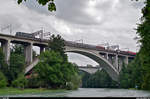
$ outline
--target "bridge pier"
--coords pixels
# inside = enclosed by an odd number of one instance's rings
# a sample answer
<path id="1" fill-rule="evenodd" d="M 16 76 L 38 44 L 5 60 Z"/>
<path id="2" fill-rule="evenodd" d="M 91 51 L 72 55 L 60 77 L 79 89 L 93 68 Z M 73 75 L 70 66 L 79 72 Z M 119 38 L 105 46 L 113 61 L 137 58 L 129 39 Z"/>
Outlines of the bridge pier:
<path id="1" fill-rule="evenodd" d="M 108 60 L 109 56 L 108 58 L 108 53 L 105 53 L 104 57 L 106 57 L 104 58 Z"/>
<path id="2" fill-rule="evenodd" d="M 33 50 L 32 52 L 33 44 L 31 43 L 24 46 L 25 59 L 25 62 L 28 64 L 32 63 L 33 59 Z"/>
<path id="3" fill-rule="evenodd" d="M 10 40 L 6 40 L 6 41 L 1 42 L 1 44 L 3 51 L 5 55 L 5 60 L 8 65 L 9 65 L 10 55 Z"/>
<path id="4" fill-rule="evenodd" d="M 129 62 L 128 58 L 130 57 L 126 56 L 125 57 L 124 62 L 127 66 L 128 64 L 128 60 Z"/>
<path id="5" fill-rule="evenodd" d="M 119 70 L 118 61 L 118 55 L 116 53 L 115 58 L 115 66 L 117 70 Z"/>
<path id="6" fill-rule="evenodd" d="M 119 58 L 118 56 L 118 71 L 120 72 L 122 68 L 123 62 L 123 60 L 124 58 L 120 56 Z"/>
<path id="7" fill-rule="evenodd" d="M 40 48 L 40 54 L 45 51 L 45 49 L 42 45 Z"/>
<path id="8" fill-rule="evenodd" d="M 109 54 L 108 56 L 108 60 L 114 67 L 113 60 L 113 56 Z"/>

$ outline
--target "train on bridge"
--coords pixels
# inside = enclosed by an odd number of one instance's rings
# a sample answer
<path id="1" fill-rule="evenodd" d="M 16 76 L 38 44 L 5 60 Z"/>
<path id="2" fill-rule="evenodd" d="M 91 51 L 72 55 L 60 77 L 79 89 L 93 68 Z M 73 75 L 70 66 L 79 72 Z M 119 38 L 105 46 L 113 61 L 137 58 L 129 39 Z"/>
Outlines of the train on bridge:
<path id="1" fill-rule="evenodd" d="M 75 47 L 84 48 L 95 50 L 101 51 L 105 51 L 109 52 L 116 53 L 116 52 L 122 54 L 134 56 L 136 55 L 136 53 L 131 51 L 123 51 L 119 49 L 117 50 L 113 50 L 103 46 L 97 45 L 93 45 L 81 43 L 79 43 L 71 41 L 66 41 L 65 44 L 71 46 Z"/>
<path id="2" fill-rule="evenodd" d="M 15 36 L 17 37 L 26 38 L 32 39 L 35 40 L 41 40 L 41 38 L 36 38 L 34 34 L 27 33 L 23 32 L 16 32 Z"/>
<path id="3" fill-rule="evenodd" d="M 16 32 L 16 35 L 14 35 L 18 37 L 31 38 L 35 38 L 34 35 L 28 33 L 20 32 Z"/>
<path id="4" fill-rule="evenodd" d="M 119 50 L 113 50 L 103 46 L 98 45 L 94 45 L 79 43 L 71 41 L 65 41 L 65 45 L 74 46 L 82 48 L 92 49 L 102 51 L 106 51 L 114 53 L 119 52 L 117 53 L 123 54 L 135 56 L 137 54 L 134 52 L 128 51 L 124 51 L 117 49 Z M 16 32 L 16 35 L 14 35 L 18 37 L 29 38 L 35 39 L 39 39 L 41 38 L 37 38 L 32 34 L 21 32 Z"/>

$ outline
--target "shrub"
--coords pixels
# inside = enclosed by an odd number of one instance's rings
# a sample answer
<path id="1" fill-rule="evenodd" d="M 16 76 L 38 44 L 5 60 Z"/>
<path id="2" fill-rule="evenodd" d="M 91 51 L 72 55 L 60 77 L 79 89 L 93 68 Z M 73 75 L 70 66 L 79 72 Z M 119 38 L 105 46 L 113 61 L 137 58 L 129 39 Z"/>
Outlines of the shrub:
<path id="1" fill-rule="evenodd" d="M 19 74 L 18 78 L 12 82 L 12 86 L 15 87 L 23 89 L 27 86 L 28 82 L 24 75 L 23 74 Z"/>
<path id="2" fill-rule="evenodd" d="M 3 73 L 1 71 L 0 74 L 0 88 L 3 88 L 7 86 L 7 80 Z"/>

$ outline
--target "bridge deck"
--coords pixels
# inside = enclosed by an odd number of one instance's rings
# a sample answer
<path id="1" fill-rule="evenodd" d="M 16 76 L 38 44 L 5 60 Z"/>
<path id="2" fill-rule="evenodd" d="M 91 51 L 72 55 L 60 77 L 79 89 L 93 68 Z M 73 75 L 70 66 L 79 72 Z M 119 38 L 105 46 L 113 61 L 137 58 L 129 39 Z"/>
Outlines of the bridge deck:
<path id="1" fill-rule="evenodd" d="M 78 43 L 70 41 L 65 41 L 65 45 L 68 46 L 79 48 L 89 49 L 96 50 L 101 52 L 106 53 L 106 52 L 110 54 L 114 54 L 127 55 L 131 57 L 134 57 L 135 55 L 125 52 L 118 51 L 105 49 L 100 49 L 96 47 L 96 45 L 85 44 L 83 43 Z M 22 37 L 18 36 L 20 37 L 10 35 L 2 34 L 0 34 L 0 39 L 3 39 L 3 37 L 6 38 L 12 39 L 12 38 L 17 41 L 12 41 L 14 42 L 22 42 L 20 41 L 24 42 L 23 41 L 27 42 L 27 41 L 31 42 L 32 41 L 36 43 L 35 45 L 38 45 L 43 44 L 48 45 L 49 40 L 37 38 L 32 38 Z"/>

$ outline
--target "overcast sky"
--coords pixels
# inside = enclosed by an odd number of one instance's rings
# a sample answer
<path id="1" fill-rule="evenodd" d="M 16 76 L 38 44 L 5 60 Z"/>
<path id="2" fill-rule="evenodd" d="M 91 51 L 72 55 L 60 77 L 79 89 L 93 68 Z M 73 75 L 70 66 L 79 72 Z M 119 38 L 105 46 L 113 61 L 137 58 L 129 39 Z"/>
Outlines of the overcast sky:
<path id="1" fill-rule="evenodd" d="M 55 0 L 57 11 L 55 12 L 50 12 L 47 10 L 47 6 L 42 6 L 37 4 L 36 0 L 27 0 L 27 2 L 19 5 L 17 4 L 16 0 L 0 0 L 0 27 L 4 27 L 12 23 L 13 35 L 18 31 L 27 32 L 31 33 L 41 29 L 43 27 L 45 32 L 50 32 L 54 34 L 59 34 L 66 40 L 76 41 L 82 39 L 84 44 L 85 43 L 92 44 L 96 45 L 107 42 L 111 45 L 116 45 L 116 44 L 120 46 L 120 49 L 125 50 L 125 48 L 129 48 L 130 51 L 134 51 L 135 52 L 138 50 L 136 42 L 138 42 L 132 38 L 137 37 L 135 29 L 137 26 L 136 24 L 140 22 L 139 19 L 141 16 L 141 9 L 144 5 L 142 1 L 138 2 L 133 1 L 129 0 Z M 70 62 L 75 62 L 79 65 L 84 65 L 89 64 L 96 65 L 97 63 L 90 59 L 84 56 L 76 54 L 70 53 L 68 54 Z M 9 34 L 9 30 L 6 30 L 2 32 L 8 34 Z M 34 48 L 37 49 L 39 48 Z"/>

